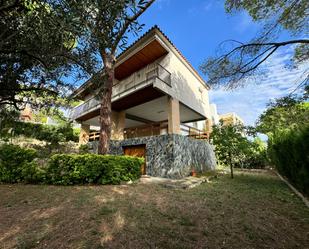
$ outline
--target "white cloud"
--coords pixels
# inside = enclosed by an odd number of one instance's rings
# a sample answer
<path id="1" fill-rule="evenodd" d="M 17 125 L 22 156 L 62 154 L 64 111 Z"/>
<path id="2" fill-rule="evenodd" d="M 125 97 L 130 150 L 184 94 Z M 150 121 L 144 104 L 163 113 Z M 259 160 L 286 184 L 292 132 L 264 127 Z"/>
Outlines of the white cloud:
<path id="1" fill-rule="evenodd" d="M 210 91 L 210 96 L 211 102 L 217 104 L 219 114 L 230 112 L 235 112 L 242 117 L 247 125 L 253 125 L 259 116 L 265 109 L 266 105 L 271 99 L 280 98 L 292 92 L 302 80 L 305 76 L 304 73 L 309 67 L 309 62 L 303 64 L 296 68 L 287 68 L 287 61 L 291 58 L 293 49 L 289 48 L 281 50 L 272 57 L 264 65 L 267 69 L 267 73 L 258 77 L 247 86 L 233 91 L 225 91 L 221 89 Z"/>

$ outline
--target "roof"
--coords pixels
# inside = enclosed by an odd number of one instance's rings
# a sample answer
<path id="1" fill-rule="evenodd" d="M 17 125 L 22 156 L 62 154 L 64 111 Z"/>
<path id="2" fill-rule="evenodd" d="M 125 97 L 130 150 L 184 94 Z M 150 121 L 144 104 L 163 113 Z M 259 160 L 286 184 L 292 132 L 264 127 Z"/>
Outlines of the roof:
<path id="1" fill-rule="evenodd" d="M 130 45 L 116 57 L 116 61 L 120 59 L 124 55 L 128 52 L 133 48 L 134 48 L 136 44 L 137 44 L 147 36 L 151 33 L 159 32 L 170 44 L 176 51 L 181 57 L 189 66 L 195 73 L 198 78 L 203 82 L 208 89 L 210 89 L 210 87 L 206 82 L 201 76 L 198 72 L 186 58 L 174 44 L 164 32 L 156 25 L 155 25 L 147 31 L 135 41 Z M 76 90 L 74 91 L 73 95 L 75 95 L 89 84 L 91 83 L 91 79 L 89 79 Z"/>

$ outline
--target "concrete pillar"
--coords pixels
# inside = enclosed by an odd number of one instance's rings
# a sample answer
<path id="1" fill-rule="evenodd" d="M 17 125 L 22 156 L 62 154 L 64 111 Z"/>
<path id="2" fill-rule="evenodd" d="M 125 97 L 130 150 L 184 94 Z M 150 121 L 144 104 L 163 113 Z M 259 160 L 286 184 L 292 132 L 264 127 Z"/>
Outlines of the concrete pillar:
<path id="1" fill-rule="evenodd" d="M 180 115 L 179 102 L 178 100 L 171 97 L 169 97 L 168 100 L 168 133 L 171 134 L 180 134 Z"/>
<path id="2" fill-rule="evenodd" d="M 87 144 L 89 140 L 90 126 L 89 124 L 84 124 L 82 123 L 81 125 L 79 139 L 79 145 L 86 144 Z"/>
<path id="3" fill-rule="evenodd" d="M 114 140 L 123 140 L 124 138 L 125 121 L 125 117 L 126 117 L 125 111 L 120 111 L 122 112 L 113 112 L 112 115 L 112 130 L 111 139 Z"/>

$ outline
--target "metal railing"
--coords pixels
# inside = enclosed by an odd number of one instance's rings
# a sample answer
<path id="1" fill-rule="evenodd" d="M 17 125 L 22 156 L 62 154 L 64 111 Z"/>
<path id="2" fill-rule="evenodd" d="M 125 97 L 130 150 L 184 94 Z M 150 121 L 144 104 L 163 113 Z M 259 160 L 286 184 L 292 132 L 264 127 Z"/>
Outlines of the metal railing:
<path id="1" fill-rule="evenodd" d="M 209 140 L 210 136 L 210 134 L 209 132 L 205 132 L 194 127 L 189 126 L 184 124 L 181 124 L 181 130 L 182 134 L 188 137 L 195 138 L 193 139 Z"/>
<path id="2" fill-rule="evenodd" d="M 135 138 L 139 137 L 152 136 L 163 134 L 162 133 L 163 130 L 165 135 L 166 134 L 168 133 L 168 122 L 166 121 L 161 121 L 163 122 L 158 122 L 149 124 L 141 125 L 124 129 L 124 139 Z M 194 127 L 189 126 L 184 124 L 181 124 L 181 129 L 182 135 L 192 138 L 202 140 L 208 140 L 209 142 L 210 135 L 210 134 L 211 133 L 202 131 Z M 92 141 L 99 140 L 100 134 L 100 133 L 96 131 L 97 132 L 91 132 L 89 136 L 89 141 Z"/>
<path id="3" fill-rule="evenodd" d="M 88 100 L 76 107 L 71 110 L 69 117 L 73 120 L 89 112 L 93 109 L 94 110 L 100 107 L 100 102 L 99 98 L 95 97 L 94 97 Z"/>
<path id="4" fill-rule="evenodd" d="M 170 87 L 171 87 L 171 73 L 159 64 L 157 63 L 153 63 L 148 65 L 140 70 L 132 74 L 128 77 L 120 81 L 113 86 L 113 93 L 112 98 L 120 97 L 125 95 L 130 92 L 137 90 L 145 86 L 150 85 L 153 83 L 151 80 L 156 78 L 160 78 L 159 79 Z M 99 108 L 100 104 L 100 99 L 97 97 L 93 97 L 76 107 L 71 110 L 70 115 L 70 119 L 75 119 L 95 109 Z"/>

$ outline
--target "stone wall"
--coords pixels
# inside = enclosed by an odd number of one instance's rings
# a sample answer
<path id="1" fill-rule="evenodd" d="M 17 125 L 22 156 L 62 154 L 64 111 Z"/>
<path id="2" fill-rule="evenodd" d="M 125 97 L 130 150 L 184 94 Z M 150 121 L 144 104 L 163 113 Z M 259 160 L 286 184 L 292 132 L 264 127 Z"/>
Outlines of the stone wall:
<path id="1" fill-rule="evenodd" d="M 203 140 L 198 140 L 179 135 L 161 135 L 159 136 L 155 136 L 135 138 L 118 141 L 111 141 L 110 148 L 110 154 L 119 155 L 123 155 L 123 147 L 135 145 L 146 145 L 146 171 L 147 175 L 171 178 L 181 178 L 189 175 L 192 169 L 194 169 L 199 172 L 203 172 L 215 169 L 216 165 L 215 155 L 212 146 L 207 142 Z M 92 147 L 94 152 L 97 152 L 97 142 L 92 142 Z"/>

